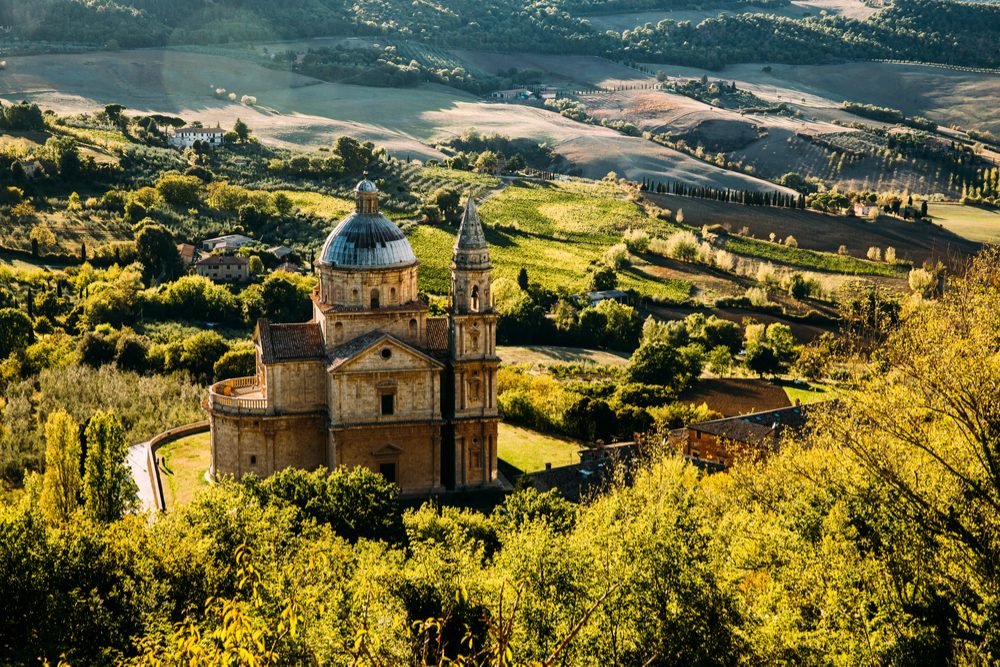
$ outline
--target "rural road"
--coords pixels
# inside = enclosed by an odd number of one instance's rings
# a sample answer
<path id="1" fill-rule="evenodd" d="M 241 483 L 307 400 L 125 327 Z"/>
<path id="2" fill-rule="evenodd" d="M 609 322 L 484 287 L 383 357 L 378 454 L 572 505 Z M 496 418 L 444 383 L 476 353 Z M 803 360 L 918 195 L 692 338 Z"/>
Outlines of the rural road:
<path id="1" fill-rule="evenodd" d="M 155 502 L 155 498 L 147 462 L 147 441 L 131 446 L 128 451 L 127 460 L 130 470 L 138 488 L 138 497 L 140 504 L 140 511 L 149 511 L 154 513 L 159 510 Z"/>

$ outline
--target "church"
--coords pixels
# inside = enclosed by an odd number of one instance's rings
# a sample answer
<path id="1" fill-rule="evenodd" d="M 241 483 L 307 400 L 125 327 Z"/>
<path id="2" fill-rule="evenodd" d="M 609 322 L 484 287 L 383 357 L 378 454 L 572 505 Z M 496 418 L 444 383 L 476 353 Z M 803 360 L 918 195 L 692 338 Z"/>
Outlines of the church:
<path id="1" fill-rule="evenodd" d="M 355 188 L 356 209 L 331 231 L 314 265 L 319 284 L 312 294 L 312 320 L 288 325 L 258 320 L 253 337 L 256 350 L 256 375 L 220 381 L 211 387 L 205 405 L 211 425 L 212 475 L 241 477 L 251 473 L 263 478 L 288 466 L 305 469 L 365 466 L 397 484 L 403 494 L 422 494 L 497 485 L 497 391 L 496 316 L 492 307 L 490 254 L 473 198 L 468 199 L 454 247 L 451 269 L 450 306 L 445 316 L 430 316 L 417 290 L 418 261 L 404 233 L 380 212 L 378 187 L 365 177 Z"/>

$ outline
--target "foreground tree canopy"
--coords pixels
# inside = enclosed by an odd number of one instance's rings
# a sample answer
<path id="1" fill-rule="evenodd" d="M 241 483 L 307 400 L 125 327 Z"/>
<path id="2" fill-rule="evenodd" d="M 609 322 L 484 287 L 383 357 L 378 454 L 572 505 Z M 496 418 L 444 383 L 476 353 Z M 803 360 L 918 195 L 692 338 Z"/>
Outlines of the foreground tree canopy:
<path id="1" fill-rule="evenodd" d="M 73 664 L 460 664 L 673 665 L 800 664 L 990 664 L 1000 656 L 997 555 L 1000 551 L 1000 401 L 999 254 L 992 252 L 976 261 L 965 280 L 956 280 L 940 302 L 921 302 L 896 325 L 852 390 L 816 418 L 812 432 L 763 461 L 744 461 L 725 474 L 706 476 L 674 456 L 656 452 L 630 482 L 574 507 L 554 493 L 518 491 L 490 515 L 429 504 L 402 511 L 392 486 L 370 471 L 284 472 L 270 479 L 220 483 L 180 511 L 150 520 L 136 515 L 103 524 L 111 510 L 74 512 L 74 497 L 81 492 L 79 470 L 65 462 L 80 459 L 78 428 L 64 412 L 49 421 L 50 466 L 63 472 L 42 484 L 31 479 L 17 501 L 0 507 L 0 663 L 66 660 Z M 121 443 L 115 418 L 103 414 L 87 428 L 87 442 Z M 82 487 L 96 488 L 91 468 Z"/>

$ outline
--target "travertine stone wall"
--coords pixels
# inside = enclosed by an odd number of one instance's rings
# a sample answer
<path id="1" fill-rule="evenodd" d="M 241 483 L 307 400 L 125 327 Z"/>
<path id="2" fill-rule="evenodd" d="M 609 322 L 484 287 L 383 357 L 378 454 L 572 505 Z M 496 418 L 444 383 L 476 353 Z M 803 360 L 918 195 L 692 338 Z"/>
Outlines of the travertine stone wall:
<path id="1" fill-rule="evenodd" d="M 289 466 L 311 469 L 327 466 L 327 424 L 325 414 L 286 415 L 273 417 L 243 415 L 233 416 L 215 413 L 210 415 L 213 470 L 217 476 L 233 476 L 238 479 L 250 473 L 263 477 Z"/>
<path id="2" fill-rule="evenodd" d="M 457 421 L 455 425 L 455 461 L 456 471 L 455 478 L 457 486 L 466 487 L 494 484 L 497 478 L 496 462 L 498 419 L 469 420 Z"/>
<path id="3" fill-rule="evenodd" d="M 278 412 L 296 412 L 322 410 L 326 408 L 327 378 L 323 361 L 307 361 L 305 362 L 286 362 L 268 365 L 266 369 L 266 394 L 271 408 Z"/>
<path id="4" fill-rule="evenodd" d="M 330 431 L 330 450 L 335 452 L 336 464 L 349 467 L 362 466 L 379 473 L 381 464 L 395 464 L 396 482 L 404 493 L 427 493 L 441 490 L 439 470 L 440 466 L 440 424 L 410 423 L 381 426 L 369 426 L 354 428 L 335 428 Z"/>

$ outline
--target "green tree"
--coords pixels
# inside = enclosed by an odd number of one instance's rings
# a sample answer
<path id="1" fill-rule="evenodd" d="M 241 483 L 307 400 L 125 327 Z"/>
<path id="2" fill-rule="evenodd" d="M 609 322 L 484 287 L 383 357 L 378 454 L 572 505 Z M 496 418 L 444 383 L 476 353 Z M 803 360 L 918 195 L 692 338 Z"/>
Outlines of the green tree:
<path id="1" fill-rule="evenodd" d="M 664 386 L 678 394 L 693 383 L 702 374 L 703 354 L 699 347 L 689 346 L 677 348 L 663 342 L 651 342 L 642 345 L 631 355 L 627 369 L 627 377 L 630 382 Z"/>
<path id="2" fill-rule="evenodd" d="M 524 291 L 528 289 L 529 281 L 529 277 L 526 268 L 522 266 L 519 271 L 517 279 L 517 283 L 521 290 Z"/>
<path id="3" fill-rule="evenodd" d="M 213 373 L 216 380 L 232 378 L 253 376 L 256 372 L 256 352 L 253 346 L 226 351 L 213 366 Z"/>
<path id="4" fill-rule="evenodd" d="M 264 273 L 264 266 L 260 256 L 256 255 L 252 255 L 249 259 L 249 270 L 251 275 L 258 276 Z"/>
<path id="5" fill-rule="evenodd" d="M 180 360 L 183 367 L 191 372 L 195 377 L 204 382 L 210 381 L 213 377 L 215 365 L 229 349 L 228 345 L 219 333 L 214 331 L 202 331 L 185 339 L 183 343 L 183 349 Z"/>
<path id="6" fill-rule="evenodd" d="M 143 267 L 143 280 L 148 283 L 152 280 L 169 280 L 179 275 L 182 266 L 180 256 L 172 234 L 168 229 L 158 224 L 146 224 L 136 237 L 136 249 L 137 259 Z"/>
<path id="7" fill-rule="evenodd" d="M 108 523 L 120 519 L 125 513 L 135 508 L 137 501 L 137 488 L 126 461 L 128 449 L 121 421 L 114 412 L 98 412 L 89 421 L 85 431 L 86 457 L 82 491 L 84 509 L 88 516 L 97 522 Z"/>
<path id="8" fill-rule="evenodd" d="M 603 266 L 592 273 L 589 284 L 590 291 L 601 291 L 612 290 L 616 288 L 618 283 L 617 275 L 614 269 L 607 266 Z"/>
<path id="9" fill-rule="evenodd" d="M 0 313 L 0 360 L 4 359 L 14 352 L 22 350 L 32 342 L 34 333 L 31 321 L 26 314 L 16 308 L 1 308 Z"/>
<path id="10" fill-rule="evenodd" d="M 260 483 L 260 490 L 268 501 L 286 503 L 298 509 L 302 520 L 310 520 L 330 525 L 337 534 L 352 541 L 364 538 L 394 541 L 402 538 L 402 514 L 398 498 L 398 488 L 379 474 L 362 467 L 350 469 L 341 467 L 331 472 L 325 469 L 319 469 L 311 472 L 290 468 L 278 472 Z"/>
<path id="11" fill-rule="evenodd" d="M 251 131 L 249 127 L 238 117 L 235 122 L 232 130 L 237 136 L 239 143 L 246 143 L 249 139 Z"/>
<path id="12" fill-rule="evenodd" d="M 167 172 L 158 179 L 155 187 L 167 203 L 175 207 L 185 209 L 197 207 L 201 200 L 202 181 L 198 177 L 185 175 L 175 172 Z"/>
<path id="13" fill-rule="evenodd" d="M 79 437 L 79 425 L 66 411 L 61 409 L 53 412 L 48 416 L 45 426 L 46 447 L 45 460 L 45 468 L 40 499 L 40 507 L 45 516 L 53 523 L 62 523 L 68 520 L 78 506 L 78 498 L 80 490 L 80 473 L 81 447 Z"/>
<path id="14" fill-rule="evenodd" d="M 270 275 L 264 281 L 261 294 L 263 309 L 263 316 L 274 322 L 298 322 L 308 319 L 308 300 L 307 295 L 303 294 L 296 282 L 289 277 L 278 272 Z"/>

